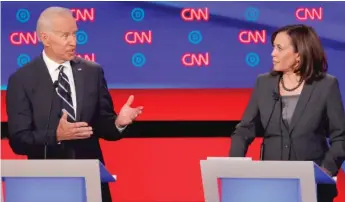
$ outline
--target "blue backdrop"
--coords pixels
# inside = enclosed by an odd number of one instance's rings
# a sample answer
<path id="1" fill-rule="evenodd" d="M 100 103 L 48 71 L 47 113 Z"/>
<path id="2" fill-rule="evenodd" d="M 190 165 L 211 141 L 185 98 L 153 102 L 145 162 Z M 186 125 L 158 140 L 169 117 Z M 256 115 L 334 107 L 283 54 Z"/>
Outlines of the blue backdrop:
<path id="1" fill-rule="evenodd" d="M 338 77 L 344 98 L 345 90 L 345 2 L 179 2 L 2 2 L 2 21 L 1 66 L 2 70 L 1 81 L 2 89 L 6 89 L 9 75 L 22 65 L 41 53 L 43 47 L 39 44 L 32 44 L 12 45 L 10 39 L 12 33 L 19 32 L 35 32 L 36 22 L 41 11 L 50 6 L 62 6 L 74 9 L 94 9 L 94 21 L 79 21 L 78 46 L 77 52 L 83 55 L 94 53 L 97 62 L 102 65 L 110 88 L 251 88 L 254 84 L 256 76 L 271 69 L 271 52 L 270 35 L 277 28 L 288 24 L 303 23 L 313 26 L 320 36 L 329 60 L 330 73 Z M 208 8 L 210 13 L 210 21 L 187 22 L 183 21 L 180 14 L 182 9 L 187 7 L 196 8 Z M 239 42 L 238 35 L 241 30 L 267 30 L 267 39 L 265 44 L 243 44 Z M 210 64 L 206 67 L 185 67 L 180 60 L 185 53 L 206 53 L 208 51 Z M 148 31 L 152 30 L 152 44 L 129 44 L 124 40 L 125 32 L 130 31 Z M 323 7 L 323 20 L 308 20 L 301 22 L 295 16 L 296 9 L 305 7 L 309 9 Z M 192 31 L 197 34 L 189 36 Z"/>

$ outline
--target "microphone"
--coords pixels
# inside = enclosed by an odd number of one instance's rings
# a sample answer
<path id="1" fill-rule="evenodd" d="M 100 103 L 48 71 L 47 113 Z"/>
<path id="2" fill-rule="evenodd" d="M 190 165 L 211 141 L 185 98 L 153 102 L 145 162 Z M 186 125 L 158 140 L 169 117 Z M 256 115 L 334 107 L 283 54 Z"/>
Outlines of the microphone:
<path id="1" fill-rule="evenodd" d="M 260 151 L 260 160 L 263 160 L 264 152 L 264 146 L 265 134 L 268 127 L 274 111 L 276 104 L 280 99 L 280 95 L 276 92 L 275 91 L 272 93 L 272 97 L 274 101 L 275 101 L 272 109 L 267 123 L 264 129 L 263 134 L 263 140 L 261 144 Z"/>
<path id="2" fill-rule="evenodd" d="M 279 101 L 280 97 L 280 96 L 277 92 L 273 92 L 272 96 L 275 101 Z"/>
<path id="3" fill-rule="evenodd" d="M 47 137 L 50 124 L 50 120 L 51 116 L 52 108 L 54 101 L 54 95 L 53 93 L 52 99 L 50 103 L 50 107 L 49 112 L 48 121 L 46 129 L 45 139 L 44 148 L 44 159 L 48 158 L 47 157 Z M 58 81 L 56 80 L 53 84 L 53 91 L 55 91 L 55 90 L 58 86 Z"/>

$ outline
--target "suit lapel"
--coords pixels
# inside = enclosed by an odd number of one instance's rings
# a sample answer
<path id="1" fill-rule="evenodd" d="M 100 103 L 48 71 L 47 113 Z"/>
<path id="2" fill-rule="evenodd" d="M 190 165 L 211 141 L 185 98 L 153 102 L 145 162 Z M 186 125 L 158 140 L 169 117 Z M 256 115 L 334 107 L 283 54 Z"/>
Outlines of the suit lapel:
<path id="1" fill-rule="evenodd" d="M 51 113 L 51 116 L 52 120 L 56 120 L 54 118 L 54 113 L 56 116 L 59 112 L 59 108 L 55 106 L 60 106 L 58 101 L 59 101 L 57 95 L 54 90 L 53 86 L 53 82 L 50 75 L 47 67 L 43 59 L 42 54 L 38 60 L 36 65 L 37 69 L 37 79 L 36 87 L 33 89 L 37 89 L 36 91 L 38 99 L 43 99 L 47 101 L 41 103 L 45 103 L 40 106 L 40 107 L 43 113 L 45 113 L 47 118 L 46 117 L 45 121 L 48 121 L 49 113 Z M 53 127 L 52 125 L 49 126 Z M 55 105 L 53 106 L 50 105 Z"/>
<path id="2" fill-rule="evenodd" d="M 76 120 L 79 121 L 80 121 L 83 101 L 84 87 L 84 71 L 79 59 L 77 57 L 71 61 L 71 65 L 73 73 L 73 75 L 75 83 L 76 95 L 77 105 L 77 109 Z"/>
<path id="3" fill-rule="evenodd" d="M 292 117 L 291 123 L 289 129 L 289 133 L 290 135 L 297 124 L 305 109 L 309 101 L 315 86 L 316 85 L 314 81 L 312 84 L 304 84 L 300 97 L 298 101 Z"/>
<path id="4" fill-rule="evenodd" d="M 266 101 L 264 106 L 266 106 L 264 112 L 265 110 L 265 116 L 266 118 L 263 123 L 263 127 L 267 126 L 267 125 L 272 123 L 272 119 L 273 120 L 278 120 L 279 118 L 279 113 L 277 113 L 279 110 L 279 100 L 278 102 L 279 96 L 279 76 L 277 76 L 270 80 L 270 81 L 268 84 L 269 87 L 274 86 L 274 88 L 266 88 L 268 89 L 267 94 L 263 95 L 263 96 L 267 97 Z M 269 120 L 271 123 L 268 123 Z M 271 115 L 271 120 L 270 118 Z M 272 116 L 271 114 L 272 112 Z"/>

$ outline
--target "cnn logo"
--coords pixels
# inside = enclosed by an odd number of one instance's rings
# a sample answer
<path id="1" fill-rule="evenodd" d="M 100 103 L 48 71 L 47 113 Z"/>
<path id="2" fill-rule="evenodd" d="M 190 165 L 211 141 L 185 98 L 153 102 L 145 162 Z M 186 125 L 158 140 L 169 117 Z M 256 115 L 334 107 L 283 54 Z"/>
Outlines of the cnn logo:
<path id="1" fill-rule="evenodd" d="M 91 53 L 89 54 L 76 54 L 76 56 L 84 59 L 87 60 L 95 62 L 96 61 L 96 57 L 95 53 Z"/>
<path id="2" fill-rule="evenodd" d="M 93 8 L 88 9 L 84 9 L 72 8 L 74 9 L 70 9 L 76 20 L 77 21 L 82 21 L 84 22 L 89 21 L 94 22 L 95 18 L 95 9 Z"/>
<path id="3" fill-rule="evenodd" d="M 210 17 L 209 10 L 208 8 L 196 8 L 198 9 L 192 8 L 183 8 L 181 11 L 181 18 L 185 21 L 208 21 Z"/>
<path id="4" fill-rule="evenodd" d="M 323 8 L 321 7 L 319 8 L 298 8 L 295 13 L 296 18 L 301 21 L 312 20 L 319 20 L 319 21 L 323 20 Z"/>
<path id="5" fill-rule="evenodd" d="M 248 30 L 244 30 L 240 32 L 238 36 L 238 40 L 243 44 L 249 44 L 251 43 L 258 44 L 260 43 L 265 44 L 267 40 L 267 35 L 266 30 L 262 30 L 260 31 L 256 30 L 254 31 Z"/>
<path id="6" fill-rule="evenodd" d="M 134 31 L 129 31 L 125 33 L 125 37 L 124 38 L 126 42 L 126 43 L 131 44 L 145 44 L 143 43 L 151 44 L 152 42 L 152 30 L 144 32 Z"/>
<path id="7" fill-rule="evenodd" d="M 36 32 L 14 32 L 10 34 L 10 41 L 12 45 L 34 45 L 38 44 L 38 38 Z"/>
<path id="8" fill-rule="evenodd" d="M 198 54 L 192 53 L 186 53 L 182 56 L 181 60 L 182 64 L 186 67 L 206 67 L 210 65 L 210 58 L 209 53 L 203 53 L 205 54 L 199 53 Z"/>

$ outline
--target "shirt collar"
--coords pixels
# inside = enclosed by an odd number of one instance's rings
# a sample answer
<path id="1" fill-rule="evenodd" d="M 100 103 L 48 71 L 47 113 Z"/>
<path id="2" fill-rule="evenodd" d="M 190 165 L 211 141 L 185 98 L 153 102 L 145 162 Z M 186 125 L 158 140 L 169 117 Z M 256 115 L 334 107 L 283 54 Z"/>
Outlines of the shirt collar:
<path id="1" fill-rule="evenodd" d="M 61 64 L 57 63 L 49 58 L 46 54 L 44 50 L 43 50 L 42 54 L 44 62 L 45 62 L 48 69 L 50 73 L 51 73 L 58 70 L 58 68 L 60 65 L 64 65 L 67 68 L 71 67 L 70 62 L 71 61 L 67 61 Z"/>

